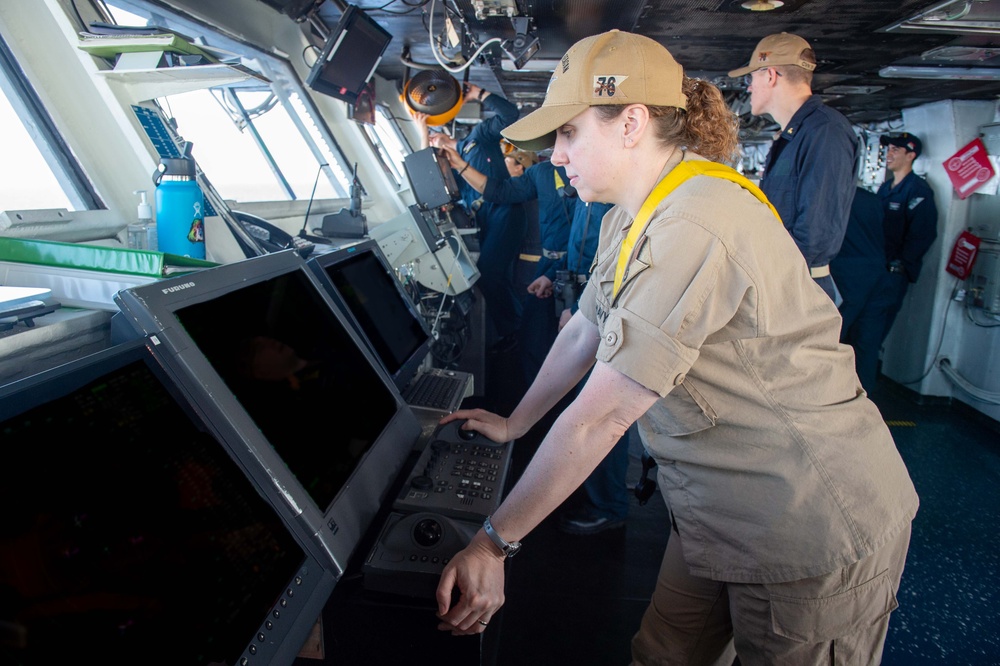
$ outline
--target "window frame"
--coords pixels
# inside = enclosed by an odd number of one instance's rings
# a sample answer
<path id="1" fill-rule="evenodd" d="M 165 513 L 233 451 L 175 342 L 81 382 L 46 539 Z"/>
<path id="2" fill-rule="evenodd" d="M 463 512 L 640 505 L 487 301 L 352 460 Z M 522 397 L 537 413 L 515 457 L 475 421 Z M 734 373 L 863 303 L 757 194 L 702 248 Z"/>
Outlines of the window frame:
<path id="1" fill-rule="evenodd" d="M 107 208 L 74 154 L 56 126 L 4 37 L 0 34 L 0 88 L 24 125 L 27 132 L 74 210 L 102 210 Z"/>
<path id="2" fill-rule="evenodd" d="M 146 0 L 106 0 L 107 6 L 139 15 L 148 15 L 147 22 L 186 34 L 193 35 L 211 33 L 214 46 L 239 55 L 242 63 L 251 65 L 270 81 L 270 90 L 277 98 L 299 133 L 308 149 L 316 160 L 318 171 L 325 174 L 337 198 L 345 199 L 349 197 L 353 168 L 344 151 L 292 66 L 286 59 L 264 51 L 248 43 L 234 39 L 210 25 L 178 12 L 165 13 L 164 7 Z M 280 190 L 285 192 L 287 198 L 257 202 L 238 202 L 250 204 L 272 201 L 304 201 L 311 197 L 313 191 L 296 193 L 291 190 L 269 150 L 252 128 L 253 140 L 272 173 Z M 314 125 L 320 141 L 325 142 L 333 161 L 332 165 L 306 126 L 308 121 Z M 224 89 L 229 88 L 237 95 L 241 86 L 219 85 L 205 89 L 225 93 Z M 162 97 L 156 101 L 168 117 L 169 104 L 161 104 Z M 292 101 L 293 96 L 301 103 L 301 112 Z M 302 111 L 309 117 L 303 118 Z"/>

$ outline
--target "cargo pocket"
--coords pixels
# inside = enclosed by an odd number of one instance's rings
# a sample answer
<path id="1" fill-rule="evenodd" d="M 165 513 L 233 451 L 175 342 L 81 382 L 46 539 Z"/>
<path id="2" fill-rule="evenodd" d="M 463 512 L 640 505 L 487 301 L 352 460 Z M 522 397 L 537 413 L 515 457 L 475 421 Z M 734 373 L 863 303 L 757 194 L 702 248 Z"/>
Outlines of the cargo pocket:
<path id="1" fill-rule="evenodd" d="M 704 430 L 715 425 L 719 417 L 711 405 L 697 390 L 690 380 L 682 375 L 677 384 L 658 404 L 662 409 L 649 410 L 646 415 L 647 422 L 657 433 L 673 437 L 691 434 Z"/>
<path id="2" fill-rule="evenodd" d="M 891 582 L 887 573 L 884 572 L 867 582 L 839 594 L 819 599 L 802 599 L 773 595 L 770 600 L 772 628 L 775 633 L 789 639 L 806 643 L 824 642 L 851 635 L 877 622 L 898 607 Z"/>

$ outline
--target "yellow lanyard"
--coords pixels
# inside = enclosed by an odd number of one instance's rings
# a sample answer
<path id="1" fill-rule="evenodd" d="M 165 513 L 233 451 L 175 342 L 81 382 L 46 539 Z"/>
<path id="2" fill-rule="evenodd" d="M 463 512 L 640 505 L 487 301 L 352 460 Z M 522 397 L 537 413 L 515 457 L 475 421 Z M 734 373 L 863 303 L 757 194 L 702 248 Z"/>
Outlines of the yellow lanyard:
<path id="1" fill-rule="evenodd" d="M 693 176 L 706 175 L 721 178 L 735 182 L 755 196 L 758 200 L 765 204 L 780 222 L 780 217 L 776 210 L 759 188 L 735 170 L 723 164 L 707 161 L 682 161 L 661 180 L 644 202 L 628 233 L 621 246 L 615 272 L 613 299 L 617 296 L 620 288 L 626 276 L 627 267 L 635 246 L 645 229 L 651 215 L 658 205 L 678 186 Z"/>

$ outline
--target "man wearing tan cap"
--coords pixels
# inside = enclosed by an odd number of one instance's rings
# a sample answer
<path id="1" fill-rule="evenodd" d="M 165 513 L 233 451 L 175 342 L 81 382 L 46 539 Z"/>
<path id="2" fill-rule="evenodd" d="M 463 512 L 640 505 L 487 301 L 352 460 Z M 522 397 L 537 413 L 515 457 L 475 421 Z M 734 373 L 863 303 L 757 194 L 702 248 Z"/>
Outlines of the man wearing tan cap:
<path id="1" fill-rule="evenodd" d="M 769 153 L 759 185 L 775 207 L 806 260 L 813 278 L 836 303 L 836 288 L 828 266 L 839 250 L 845 233 L 854 192 L 854 174 L 859 155 L 859 142 L 848 120 L 836 110 L 825 105 L 819 96 L 812 94 L 811 83 L 816 64 L 815 54 L 807 41 L 797 35 L 781 33 L 767 36 L 759 42 L 747 66 L 728 72 L 731 77 L 747 77 L 751 99 L 751 112 L 755 115 L 770 115 L 783 129 Z"/>

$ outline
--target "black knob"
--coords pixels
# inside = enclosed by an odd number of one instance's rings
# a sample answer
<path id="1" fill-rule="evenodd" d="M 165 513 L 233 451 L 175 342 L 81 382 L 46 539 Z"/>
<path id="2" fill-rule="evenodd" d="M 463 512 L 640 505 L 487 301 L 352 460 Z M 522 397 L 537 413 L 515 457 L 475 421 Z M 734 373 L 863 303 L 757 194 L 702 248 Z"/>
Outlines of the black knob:
<path id="1" fill-rule="evenodd" d="M 430 490 L 433 486 L 433 480 L 427 476 L 418 475 L 411 479 L 411 485 L 415 488 L 421 490 Z"/>
<path id="2" fill-rule="evenodd" d="M 412 533 L 414 541 L 418 544 L 425 547 L 429 547 L 433 546 L 439 542 L 443 535 L 443 529 L 440 523 L 436 520 L 432 518 L 424 518 L 416 523 L 413 529 Z"/>
<path id="3" fill-rule="evenodd" d="M 460 426 L 457 431 L 459 439 L 466 441 L 470 441 L 474 439 L 478 434 L 476 431 L 463 429 Z"/>

